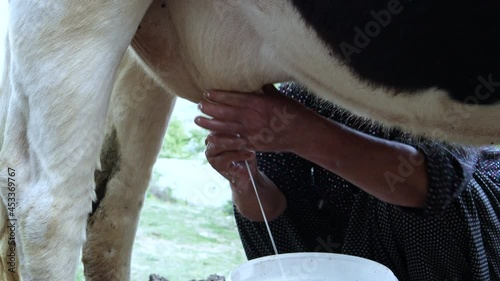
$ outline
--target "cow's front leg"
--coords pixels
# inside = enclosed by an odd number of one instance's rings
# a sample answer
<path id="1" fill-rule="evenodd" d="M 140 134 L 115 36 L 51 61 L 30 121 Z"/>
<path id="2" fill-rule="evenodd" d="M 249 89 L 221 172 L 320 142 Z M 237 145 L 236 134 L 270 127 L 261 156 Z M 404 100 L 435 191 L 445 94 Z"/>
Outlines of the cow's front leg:
<path id="1" fill-rule="evenodd" d="M 19 268 L 19 264 L 16 260 L 17 255 L 16 252 L 14 240 L 14 235 L 16 224 L 15 222 L 9 220 L 8 216 L 8 212 L 6 208 L 3 203 L 0 203 L 0 270 L 0 280 L 5 281 L 20 281 Z"/>
<path id="2" fill-rule="evenodd" d="M 21 274 L 24 281 L 66 281 L 74 279 L 76 267 L 84 240 L 87 217 L 94 197 L 94 171 L 97 167 L 99 152 L 103 140 L 104 123 L 116 69 L 145 11 L 150 3 L 144 0 L 112 0 L 92 1 L 72 0 L 62 1 L 10 0 L 9 45 L 11 57 L 8 73 L 8 85 L 2 88 L 10 94 L 4 139 L 0 156 L 0 173 L 3 184 L 8 180 L 17 184 L 12 196 L 2 187 L 2 196 L 5 203 L 14 195 L 17 204 L 12 215 L 19 222 L 16 234 Z"/>
<path id="3" fill-rule="evenodd" d="M 168 120 L 174 104 L 175 98 L 167 93 L 152 80 L 141 67 L 137 65 L 130 55 L 131 50 L 126 55 L 122 63 L 112 95 L 109 112 L 107 133 L 101 154 L 102 170 L 96 173 L 97 199 L 87 225 L 87 238 L 83 251 L 83 258 L 86 281 L 125 281 L 130 279 L 130 267 L 132 248 L 140 212 L 153 167 L 160 149 Z"/>
<path id="4" fill-rule="evenodd" d="M 0 280 L 11 281 L 20 281 L 19 268 L 19 263 L 17 260 L 17 256 L 15 244 L 15 231 L 17 227 L 16 222 L 9 219 L 7 207 L 4 202 L 0 202 Z M 2 151 L 4 133 L 10 98 L 10 91 L 9 94 L 3 86 L 7 85 L 0 80 L 0 156 Z M 0 188 L 8 188 L 8 184 L 9 179 L 6 174 L 2 175 L 2 169 L 0 172 Z M 8 71 L 10 63 L 10 54 L 8 51 L 4 58 L 4 70 Z M 3 166 L 0 161 L 0 168 L 1 170 Z"/>

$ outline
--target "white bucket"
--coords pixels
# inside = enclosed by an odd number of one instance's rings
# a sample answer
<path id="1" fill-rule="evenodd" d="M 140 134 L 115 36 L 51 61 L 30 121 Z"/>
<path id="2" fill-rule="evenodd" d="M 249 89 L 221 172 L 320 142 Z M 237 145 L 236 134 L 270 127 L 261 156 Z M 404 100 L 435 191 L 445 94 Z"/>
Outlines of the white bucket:
<path id="1" fill-rule="evenodd" d="M 383 265 L 373 261 L 358 257 L 346 255 L 323 253 L 294 253 L 292 254 L 282 254 L 273 256 L 269 256 L 249 261 L 236 268 L 230 275 L 230 281 L 398 281 L 392 271 Z"/>

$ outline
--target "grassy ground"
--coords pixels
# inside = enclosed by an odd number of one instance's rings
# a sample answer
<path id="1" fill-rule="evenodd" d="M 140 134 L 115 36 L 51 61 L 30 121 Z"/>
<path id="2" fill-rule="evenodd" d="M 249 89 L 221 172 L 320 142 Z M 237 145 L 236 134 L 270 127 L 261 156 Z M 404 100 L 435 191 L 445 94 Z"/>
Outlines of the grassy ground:
<path id="1" fill-rule="evenodd" d="M 204 207 L 196 207 L 180 202 L 163 202 L 149 194 L 143 208 L 132 259 L 132 281 L 147 281 L 150 274 L 154 273 L 162 275 L 172 281 L 186 281 L 194 279 L 203 279 L 212 273 L 226 276 L 239 264 L 246 261 L 238 235 L 233 216 L 222 208 Z M 84 280 L 80 271 L 78 280 Z"/>

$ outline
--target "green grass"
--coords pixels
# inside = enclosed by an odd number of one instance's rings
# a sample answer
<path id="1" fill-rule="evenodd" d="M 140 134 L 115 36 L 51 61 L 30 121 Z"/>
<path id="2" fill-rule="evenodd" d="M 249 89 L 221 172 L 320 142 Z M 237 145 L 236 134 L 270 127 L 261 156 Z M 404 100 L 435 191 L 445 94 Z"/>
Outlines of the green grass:
<path id="1" fill-rule="evenodd" d="M 159 200 L 152 196 L 148 196 L 142 213 L 133 253 L 132 281 L 146 281 L 149 274 L 154 273 L 160 274 L 172 281 L 184 281 L 204 278 L 211 274 L 228 275 L 233 268 L 245 261 L 242 245 L 239 239 L 233 216 L 227 216 L 222 208 L 197 207 L 180 203 L 167 203 Z"/>
<path id="2" fill-rule="evenodd" d="M 246 260 L 233 217 L 228 215 L 224 208 L 217 208 L 193 206 L 180 202 L 164 202 L 148 194 L 143 208 L 134 247 L 132 262 L 132 281 L 147 281 L 150 274 L 154 273 L 162 275 L 171 281 L 186 281 L 194 279 L 203 279 L 212 274 L 228 276 L 231 270 Z M 77 280 L 84 281 L 83 275 L 80 270 Z"/>

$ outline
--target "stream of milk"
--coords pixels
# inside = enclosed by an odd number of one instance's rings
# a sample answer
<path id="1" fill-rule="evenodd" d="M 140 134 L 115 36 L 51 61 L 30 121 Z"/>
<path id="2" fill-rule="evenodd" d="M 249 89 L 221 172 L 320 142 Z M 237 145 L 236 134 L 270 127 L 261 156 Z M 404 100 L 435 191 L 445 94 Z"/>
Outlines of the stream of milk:
<path id="1" fill-rule="evenodd" d="M 271 231 L 264 209 L 262 205 L 258 191 L 252 174 L 251 171 L 248 161 L 245 161 L 245 162 L 250 179 L 255 192 L 258 203 L 268 232 L 274 251 L 276 256 L 279 255 L 275 242 L 274 238 Z M 286 276 L 280 259 L 277 259 L 280 267 L 281 273 L 282 273 L 281 280 L 286 280 Z"/>

